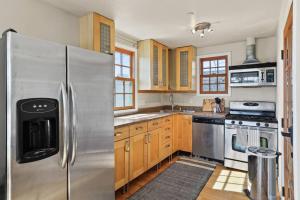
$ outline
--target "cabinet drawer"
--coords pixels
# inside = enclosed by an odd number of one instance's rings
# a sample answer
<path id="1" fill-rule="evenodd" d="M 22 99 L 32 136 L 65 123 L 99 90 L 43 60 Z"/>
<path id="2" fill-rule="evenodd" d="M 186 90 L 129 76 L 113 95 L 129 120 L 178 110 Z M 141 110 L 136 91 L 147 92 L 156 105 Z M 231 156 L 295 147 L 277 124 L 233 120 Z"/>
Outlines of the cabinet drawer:
<path id="1" fill-rule="evenodd" d="M 160 135 L 160 141 L 159 139 L 160 143 L 160 147 L 161 147 L 165 144 L 170 143 L 172 140 L 172 133 L 168 132 L 161 132 Z"/>
<path id="2" fill-rule="evenodd" d="M 114 133 L 114 141 L 118 141 L 129 137 L 129 127 L 127 126 L 123 126 L 125 127 L 121 127 L 115 128 Z"/>
<path id="3" fill-rule="evenodd" d="M 164 125 L 167 124 L 172 124 L 173 120 L 173 117 L 171 116 L 167 116 L 169 117 L 164 117 L 162 120 Z"/>
<path id="4" fill-rule="evenodd" d="M 144 123 L 139 123 L 131 125 L 130 128 L 130 136 L 134 136 L 139 134 L 147 132 L 147 122 L 142 122 Z"/>
<path id="5" fill-rule="evenodd" d="M 148 131 L 154 130 L 160 128 L 161 126 L 161 121 L 162 123 L 161 119 L 154 119 L 156 120 L 152 120 L 148 122 Z"/>
<path id="6" fill-rule="evenodd" d="M 172 153 L 172 143 L 170 142 L 165 144 L 161 146 L 160 147 L 160 159 L 163 159 L 171 155 Z"/>
<path id="7" fill-rule="evenodd" d="M 167 124 L 163 126 L 162 129 L 163 132 L 169 132 L 167 133 L 172 134 L 173 129 L 173 125 L 171 124 Z"/>

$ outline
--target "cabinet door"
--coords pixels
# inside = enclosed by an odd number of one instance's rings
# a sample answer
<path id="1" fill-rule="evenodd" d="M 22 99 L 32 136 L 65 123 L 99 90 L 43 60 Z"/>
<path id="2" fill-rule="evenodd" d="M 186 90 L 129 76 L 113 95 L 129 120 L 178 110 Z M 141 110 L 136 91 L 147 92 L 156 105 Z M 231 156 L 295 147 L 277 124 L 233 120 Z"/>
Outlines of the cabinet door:
<path id="1" fill-rule="evenodd" d="M 115 161 L 115 190 L 116 190 L 123 186 L 128 182 L 129 174 L 129 149 L 130 151 L 129 143 L 129 139 L 125 139 L 114 143 Z"/>
<path id="2" fill-rule="evenodd" d="M 153 41 L 152 42 L 152 89 L 160 89 L 160 72 L 161 66 L 160 68 L 161 62 L 160 58 L 161 56 L 161 52 L 160 54 L 161 49 L 159 44 L 157 42 Z"/>
<path id="3" fill-rule="evenodd" d="M 190 115 L 182 115 L 181 118 L 181 133 L 182 137 L 181 140 L 182 145 L 181 150 L 192 153 L 192 116 Z"/>
<path id="4" fill-rule="evenodd" d="M 172 147 L 172 151 L 173 153 L 179 150 L 179 131 L 178 126 L 179 116 L 177 115 L 173 115 L 173 122 L 172 143 L 173 143 Z"/>
<path id="5" fill-rule="evenodd" d="M 192 88 L 192 69 L 193 55 L 191 47 L 183 47 L 181 48 L 177 48 L 176 51 L 176 77 L 177 89 L 180 90 L 191 90 Z"/>
<path id="6" fill-rule="evenodd" d="M 93 32 L 94 50 L 97 51 L 105 53 L 114 53 L 115 49 L 115 28 L 114 21 L 107 18 L 103 16 L 96 14 L 94 14 L 93 23 L 93 28 L 94 28 Z"/>
<path id="7" fill-rule="evenodd" d="M 130 165 L 129 176 L 129 180 L 132 180 L 144 172 L 147 168 L 147 148 L 148 134 L 146 133 L 144 134 L 142 134 L 136 135 L 130 138 Z"/>
<path id="8" fill-rule="evenodd" d="M 161 69 L 162 67 L 161 72 L 161 89 L 163 90 L 167 90 L 168 88 L 168 60 L 169 60 L 168 55 L 168 48 L 167 48 L 163 46 L 162 49 L 162 62 Z"/>
<path id="9" fill-rule="evenodd" d="M 158 163 L 159 161 L 159 133 L 161 132 L 161 128 L 154 130 L 148 133 L 148 169 L 152 167 Z"/>

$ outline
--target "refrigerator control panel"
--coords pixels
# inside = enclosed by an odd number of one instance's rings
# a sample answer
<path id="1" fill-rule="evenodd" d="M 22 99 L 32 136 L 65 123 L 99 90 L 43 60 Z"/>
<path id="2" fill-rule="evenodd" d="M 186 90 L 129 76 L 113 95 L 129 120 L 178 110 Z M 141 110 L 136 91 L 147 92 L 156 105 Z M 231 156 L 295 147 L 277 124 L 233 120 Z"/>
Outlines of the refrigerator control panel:
<path id="1" fill-rule="evenodd" d="M 31 99 L 33 100 L 28 100 L 21 103 L 21 108 L 22 112 L 33 113 L 37 113 L 50 112 L 56 109 L 57 109 L 57 104 L 56 100 L 48 99 Z"/>

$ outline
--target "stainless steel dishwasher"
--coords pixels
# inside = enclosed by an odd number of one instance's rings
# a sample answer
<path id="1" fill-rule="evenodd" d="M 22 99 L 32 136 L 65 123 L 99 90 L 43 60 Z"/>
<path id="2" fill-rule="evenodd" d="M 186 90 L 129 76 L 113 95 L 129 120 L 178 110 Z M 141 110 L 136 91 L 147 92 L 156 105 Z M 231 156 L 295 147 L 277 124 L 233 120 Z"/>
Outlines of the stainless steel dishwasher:
<path id="1" fill-rule="evenodd" d="M 193 124 L 192 131 L 193 129 L 192 144 L 192 153 L 193 155 L 222 161 L 224 161 L 224 119 L 218 118 L 212 118 L 197 116 L 193 116 Z"/>

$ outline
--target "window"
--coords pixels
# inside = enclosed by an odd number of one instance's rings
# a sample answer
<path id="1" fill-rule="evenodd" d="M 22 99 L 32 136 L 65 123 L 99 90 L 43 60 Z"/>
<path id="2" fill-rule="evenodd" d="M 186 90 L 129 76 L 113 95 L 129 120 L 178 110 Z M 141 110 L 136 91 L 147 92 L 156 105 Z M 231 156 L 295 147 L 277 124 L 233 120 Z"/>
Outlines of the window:
<path id="1" fill-rule="evenodd" d="M 227 94 L 228 92 L 228 60 L 227 56 L 220 56 L 216 57 L 212 57 L 202 58 L 200 60 L 200 93 L 205 94 Z"/>
<path id="2" fill-rule="evenodd" d="M 114 100 L 114 110 L 122 110 L 131 109 L 135 108 L 135 80 L 133 74 L 133 70 L 134 52 L 129 51 L 124 49 L 116 48 L 115 55 L 115 79 Z"/>

